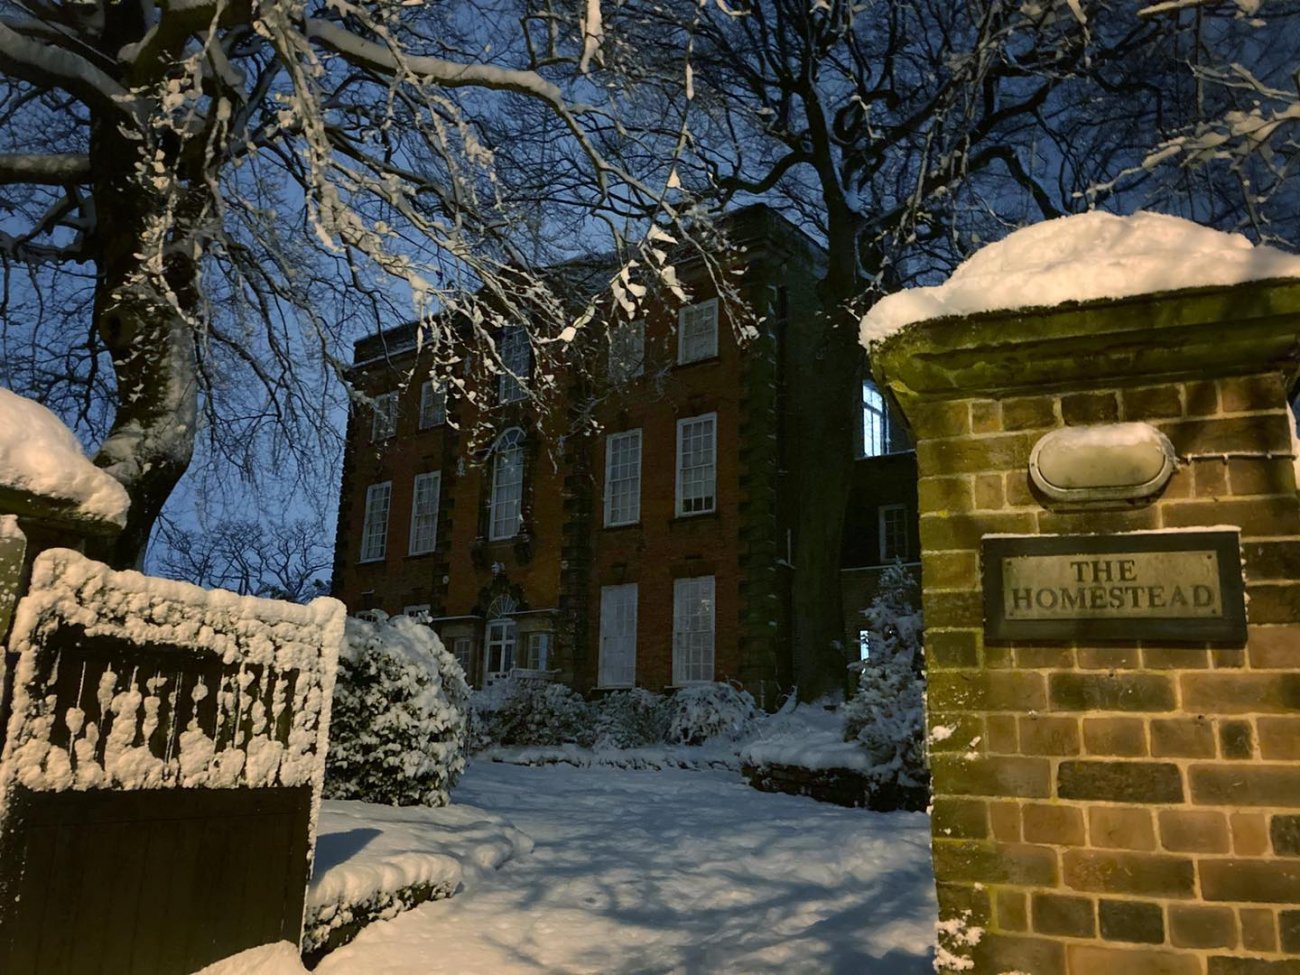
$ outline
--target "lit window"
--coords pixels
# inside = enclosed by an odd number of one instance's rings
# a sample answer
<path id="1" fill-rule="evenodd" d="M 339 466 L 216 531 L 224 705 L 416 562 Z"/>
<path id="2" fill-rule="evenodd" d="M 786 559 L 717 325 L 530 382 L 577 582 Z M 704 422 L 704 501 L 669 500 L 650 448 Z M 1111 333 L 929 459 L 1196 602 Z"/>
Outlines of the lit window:
<path id="1" fill-rule="evenodd" d="M 677 497 L 676 514 L 688 515 L 714 511 L 716 504 L 715 492 L 716 482 L 716 414 L 710 414 L 679 420 L 677 428 Z"/>
<path id="2" fill-rule="evenodd" d="M 603 687 L 632 687 L 635 680 L 638 588 L 635 584 L 602 587 L 600 611 L 599 685 Z"/>
<path id="3" fill-rule="evenodd" d="M 513 428 L 500 435 L 493 449 L 492 482 L 489 517 L 489 540 L 498 540 L 512 537 L 519 533 L 522 521 L 522 504 L 524 469 L 523 431 L 518 428 Z"/>
<path id="4" fill-rule="evenodd" d="M 386 553 L 386 541 L 391 495 L 391 481 L 369 486 L 367 491 L 360 560 L 364 562 L 382 560 Z"/>
<path id="5" fill-rule="evenodd" d="M 546 671 L 549 663 L 552 636 L 551 632 L 532 632 L 527 635 L 527 645 L 522 665 L 524 669 L 536 671 Z"/>
<path id="6" fill-rule="evenodd" d="M 488 682 L 508 675 L 514 665 L 514 656 L 516 640 L 516 626 L 512 619 L 497 619 L 488 623 L 485 651 L 485 675 Z"/>
<path id="7" fill-rule="evenodd" d="M 511 326 L 502 331 L 498 350 L 502 371 L 498 378 L 498 396 L 501 403 L 515 402 L 526 398 L 527 393 L 523 381 L 528 377 L 530 370 L 530 348 L 527 335 L 523 328 L 516 326 Z"/>
<path id="8" fill-rule="evenodd" d="M 633 524 L 640 520 L 641 467 L 641 430 L 634 430 L 608 436 L 606 440 L 605 525 L 610 526 Z"/>
<path id="9" fill-rule="evenodd" d="M 864 662 L 870 659 L 871 639 L 871 634 L 869 630 L 860 630 L 858 636 L 859 657 L 860 661 Z"/>
<path id="10" fill-rule="evenodd" d="M 872 380 L 866 378 L 862 385 L 862 456 L 867 457 L 881 456 L 889 452 L 888 413 L 883 395 Z"/>
<path id="11" fill-rule="evenodd" d="M 906 559 L 909 553 L 908 540 L 908 517 L 906 505 L 886 505 L 879 508 L 879 538 L 880 560 L 882 564 Z"/>
<path id="12" fill-rule="evenodd" d="M 427 429 L 446 423 L 446 389 L 444 384 L 426 380 L 421 387 L 419 422 L 419 429 Z"/>
<path id="13" fill-rule="evenodd" d="M 398 396 L 397 392 L 393 392 L 374 397 L 373 403 L 372 428 L 372 441 L 380 441 L 393 436 L 396 432 Z"/>
<path id="14" fill-rule="evenodd" d="M 642 375 L 644 371 L 644 321 L 638 320 L 615 326 L 610 333 L 609 363 L 608 368 L 610 381 L 617 384 Z"/>
<path id="15" fill-rule="evenodd" d="M 674 580 L 673 681 L 676 685 L 712 681 L 714 674 L 714 628 L 715 610 L 714 603 L 715 581 L 713 575 Z"/>
<path id="16" fill-rule="evenodd" d="M 684 307 L 679 311 L 678 336 L 678 363 L 683 364 L 717 356 L 717 346 L 718 306 L 717 299 L 711 299 L 701 303 Z"/>
<path id="17" fill-rule="evenodd" d="M 437 539 L 437 521 L 440 493 L 440 472 L 418 474 L 414 479 L 409 546 L 409 554 L 414 555 L 425 554 L 435 550 Z"/>

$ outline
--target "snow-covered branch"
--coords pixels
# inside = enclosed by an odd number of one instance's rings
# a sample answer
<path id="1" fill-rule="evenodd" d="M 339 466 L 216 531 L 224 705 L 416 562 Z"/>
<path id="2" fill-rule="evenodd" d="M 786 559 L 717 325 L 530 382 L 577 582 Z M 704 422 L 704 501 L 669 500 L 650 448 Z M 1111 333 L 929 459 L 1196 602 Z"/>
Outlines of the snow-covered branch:
<path id="1" fill-rule="evenodd" d="M 85 103 L 112 114 L 119 113 L 130 116 L 139 112 L 134 96 L 109 75 L 81 56 L 68 50 L 24 36 L 4 22 L 0 22 L 0 60 L 4 72 L 37 86 L 59 88 L 72 94 Z"/>
<path id="2" fill-rule="evenodd" d="M 77 154 L 54 154 L 44 155 L 22 154 L 0 154 L 0 184 L 28 184 L 61 185 L 84 182 L 90 177 L 90 165 L 88 156 Z"/>

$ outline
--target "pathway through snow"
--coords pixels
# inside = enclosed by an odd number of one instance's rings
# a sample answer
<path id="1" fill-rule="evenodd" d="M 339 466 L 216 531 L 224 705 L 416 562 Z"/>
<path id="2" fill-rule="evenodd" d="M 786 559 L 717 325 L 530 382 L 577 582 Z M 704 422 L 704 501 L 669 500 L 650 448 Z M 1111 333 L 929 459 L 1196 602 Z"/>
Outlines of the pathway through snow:
<path id="1" fill-rule="evenodd" d="M 325 958 L 318 975 L 435 975 L 510 975 L 545 972 L 656 975 L 679 973 L 758 975 L 921 975 L 929 972 L 935 917 L 926 817 L 919 814 L 876 814 L 751 790 L 732 772 L 671 770 L 658 772 L 552 766 L 538 768 L 476 763 L 455 792 L 455 800 L 506 815 L 537 842 L 533 853 L 516 859 L 448 901 L 435 902 L 366 929 L 353 944 Z"/>

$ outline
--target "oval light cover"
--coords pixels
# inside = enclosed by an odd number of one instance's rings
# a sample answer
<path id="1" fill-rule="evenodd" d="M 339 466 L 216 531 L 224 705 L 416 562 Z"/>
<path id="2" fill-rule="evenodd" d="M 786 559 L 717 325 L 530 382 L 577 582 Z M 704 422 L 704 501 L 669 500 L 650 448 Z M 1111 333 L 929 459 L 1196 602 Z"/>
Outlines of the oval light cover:
<path id="1" fill-rule="evenodd" d="M 1054 499 L 1078 501 L 1146 498 L 1162 489 L 1176 467 L 1176 455 L 1168 437 L 1146 422 L 1122 423 L 1068 427 L 1051 431 L 1038 441 L 1031 452 L 1029 467 L 1031 479 L 1045 495 Z"/>

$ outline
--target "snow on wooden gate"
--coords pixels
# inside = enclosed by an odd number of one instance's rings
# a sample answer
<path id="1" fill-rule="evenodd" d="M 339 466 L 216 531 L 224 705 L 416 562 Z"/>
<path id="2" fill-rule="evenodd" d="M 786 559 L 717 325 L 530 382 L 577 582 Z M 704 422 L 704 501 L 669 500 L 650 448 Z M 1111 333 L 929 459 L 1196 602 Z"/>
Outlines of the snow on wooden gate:
<path id="1" fill-rule="evenodd" d="M 345 611 L 335 600 L 320 599 L 307 606 L 206 591 L 187 584 L 113 571 L 70 550 L 52 549 L 35 559 L 30 588 L 15 611 L 9 649 L 11 700 L 0 759 L 0 971 L 10 975 L 77 973 L 184 975 L 241 949 L 279 940 L 298 942 L 319 804 L 331 694 Z"/>

